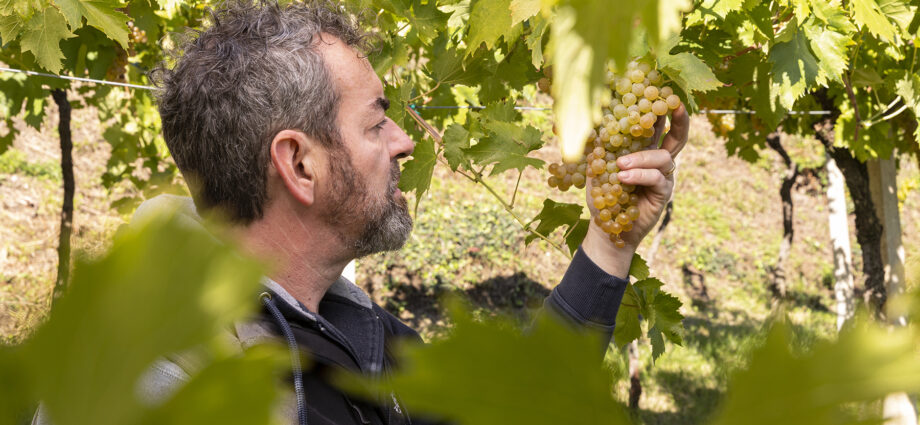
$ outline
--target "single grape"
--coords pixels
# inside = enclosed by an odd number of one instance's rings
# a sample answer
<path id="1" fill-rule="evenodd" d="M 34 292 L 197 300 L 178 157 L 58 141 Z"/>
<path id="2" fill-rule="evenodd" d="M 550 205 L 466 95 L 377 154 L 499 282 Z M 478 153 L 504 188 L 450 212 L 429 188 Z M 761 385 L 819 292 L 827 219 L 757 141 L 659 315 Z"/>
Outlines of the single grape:
<path id="1" fill-rule="evenodd" d="M 623 144 L 624 136 L 620 134 L 614 134 L 614 135 L 610 137 L 610 145 L 615 148 L 619 147 Z"/>
<path id="2" fill-rule="evenodd" d="M 643 134 L 643 129 L 639 124 L 635 124 L 630 127 L 630 134 L 635 137 L 639 137 Z"/>
<path id="3" fill-rule="evenodd" d="M 629 200 L 629 193 L 625 191 L 624 192 L 620 193 L 618 197 L 618 203 L 621 204 L 627 204 Z M 625 186 L 624 189 L 625 190 Z"/>
<path id="4" fill-rule="evenodd" d="M 635 190 L 635 186 L 634 185 L 624 184 L 622 186 L 624 191 L 628 193 L 630 193 L 634 191 Z"/>
<path id="5" fill-rule="evenodd" d="M 594 207 L 599 210 L 605 208 L 606 204 L 606 201 L 604 196 L 598 196 L 600 197 L 593 198 L 592 202 Z"/>
<path id="6" fill-rule="evenodd" d="M 651 110 L 652 106 L 652 102 L 649 100 L 643 97 L 644 98 L 639 99 L 637 103 L 638 108 L 640 113 L 649 113 Z"/>
<path id="7" fill-rule="evenodd" d="M 623 95 L 622 96 L 622 101 L 624 105 L 628 107 L 635 104 L 637 100 L 638 99 L 636 95 L 630 92 L 628 92 Z"/>
<path id="8" fill-rule="evenodd" d="M 660 83 L 661 77 L 660 73 L 656 70 L 652 70 L 647 73 L 647 77 L 653 84 L 657 84 Z"/>
<path id="9" fill-rule="evenodd" d="M 666 98 L 666 102 L 669 109 L 675 109 L 680 105 L 680 101 L 677 95 L 672 94 Z"/>
<path id="10" fill-rule="evenodd" d="M 645 88 L 644 95 L 645 98 L 651 101 L 658 99 L 659 94 L 659 90 L 656 86 L 650 85 Z"/>
<path id="11" fill-rule="evenodd" d="M 622 78 L 617 81 L 616 86 L 616 92 L 622 96 L 631 91 L 631 81 L 627 78 Z"/>
<path id="12" fill-rule="evenodd" d="M 664 101 L 659 99 L 654 101 L 652 105 L 652 111 L 655 115 L 660 116 L 665 115 L 668 110 L 668 104 Z"/>
<path id="13" fill-rule="evenodd" d="M 637 66 L 637 69 L 641 71 L 644 75 L 648 73 L 652 70 L 652 66 L 646 62 L 639 62 Z"/>
<path id="14" fill-rule="evenodd" d="M 625 117 L 627 114 L 627 105 L 621 104 L 619 104 L 613 108 L 613 114 L 617 119 Z"/>
<path id="15" fill-rule="evenodd" d="M 649 127 L 651 128 L 644 129 L 643 132 L 642 137 L 647 138 L 649 138 L 653 136 L 655 131 L 653 127 Z"/>
<path id="16" fill-rule="evenodd" d="M 649 112 L 641 116 L 639 123 L 643 129 L 647 129 L 652 128 L 655 122 L 657 117 L 653 113 Z"/>
<path id="17" fill-rule="evenodd" d="M 576 172 L 576 173 L 572 174 L 572 178 L 571 179 L 572 183 L 575 187 L 580 189 L 585 187 L 586 179 L 584 175 Z"/>
<path id="18" fill-rule="evenodd" d="M 562 179 L 562 184 L 561 182 L 560 186 L 571 186 L 573 183 L 571 174 L 566 174 Z"/>
<path id="19" fill-rule="evenodd" d="M 603 192 L 601 188 L 597 186 L 593 186 L 594 182 L 592 182 L 591 196 L 593 200 L 603 195 Z"/>
<path id="20" fill-rule="evenodd" d="M 626 225 L 630 220 L 628 215 L 624 212 L 620 212 L 616 217 L 616 221 L 622 225 Z"/>
<path id="21" fill-rule="evenodd" d="M 638 140 L 634 140 L 629 147 L 633 152 L 638 151 L 642 149 L 642 144 L 643 143 Z"/>
<path id="22" fill-rule="evenodd" d="M 613 225 L 617 223 L 616 222 L 608 220 L 606 221 L 602 221 L 600 225 L 600 226 L 604 232 L 609 234 L 614 232 L 613 231 Z"/>
<path id="23" fill-rule="evenodd" d="M 601 187 L 601 189 L 602 193 L 606 195 L 606 194 L 611 192 L 612 188 L 612 186 L 608 183 L 603 183 Z"/>
<path id="24" fill-rule="evenodd" d="M 622 249 L 626 247 L 625 240 L 624 242 L 621 238 L 617 238 L 614 242 L 615 247 L 619 248 L 617 249 Z"/>
<path id="25" fill-rule="evenodd" d="M 564 171 L 561 169 L 559 164 L 554 163 L 549 165 L 548 170 L 553 176 L 561 177 L 564 175 Z"/>
<path id="26" fill-rule="evenodd" d="M 641 114 L 640 113 L 636 111 L 631 111 L 633 112 L 630 112 L 627 118 L 629 124 L 637 124 L 639 123 L 641 118 Z"/>
<path id="27" fill-rule="evenodd" d="M 604 203 L 605 201 L 605 206 L 611 206 L 617 204 L 618 200 L 616 196 L 610 193 L 607 193 L 603 195 Z"/>
<path id="28" fill-rule="evenodd" d="M 602 222 L 611 220 L 612 215 L 610 211 L 611 210 L 604 208 L 606 209 L 601 209 L 599 212 L 598 217 Z"/>
<path id="29" fill-rule="evenodd" d="M 551 188 L 555 188 L 559 186 L 560 180 L 557 176 L 550 176 L 547 182 L 547 183 Z"/>
<path id="30" fill-rule="evenodd" d="M 639 210 L 637 206 L 632 205 L 627 208 L 625 212 L 628 217 L 632 220 L 634 221 L 638 219 L 639 215 Z"/>
<path id="31" fill-rule="evenodd" d="M 630 204 L 635 205 L 637 204 L 639 199 L 637 194 L 630 194 L 629 203 Z"/>
<path id="32" fill-rule="evenodd" d="M 621 132 L 625 131 L 628 129 L 630 125 L 629 121 L 628 116 L 625 116 L 619 120 L 618 125 L 619 128 Z"/>
<path id="33" fill-rule="evenodd" d="M 637 98 L 644 96 L 644 93 L 645 85 L 640 82 L 636 82 L 638 83 L 633 83 L 631 90 L 631 94 L 635 95 Z"/>
<path id="34" fill-rule="evenodd" d="M 612 215 L 616 215 L 620 213 L 622 209 L 622 207 L 619 203 L 615 203 L 615 204 L 608 208 L 611 212 Z"/>
<path id="35" fill-rule="evenodd" d="M 662 98 L 666 98 L 673 94 L 673 90 L 670 86 L 665 86 L 660 88 L 660 91 L 659 96 Z M 631 90 L 631 85 L 630 88 Z"/>
<path id="36" fill-rule="evenodd" d="M 568 190 L 570 187 L 570 185 L 566 185 L 565 183 L 560 183 L 559 190 L 564 192 Z"/>
<path id="37" fill-rule="evenodd" d="M 639 69 L 636 69 L 629 72 L 629 78 L 632 83 L 638 83 L 642 82 L 645 78 L 645 72 L 644 72 Z"/>

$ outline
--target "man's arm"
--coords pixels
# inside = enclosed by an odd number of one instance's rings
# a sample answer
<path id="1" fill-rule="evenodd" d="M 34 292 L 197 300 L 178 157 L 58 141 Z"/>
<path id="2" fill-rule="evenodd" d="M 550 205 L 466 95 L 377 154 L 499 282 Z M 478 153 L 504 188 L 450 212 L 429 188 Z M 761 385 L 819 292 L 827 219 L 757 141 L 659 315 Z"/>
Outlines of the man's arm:
<path id="1" fill-rule="evenodd" d="M 592 218 L 586 238 L 573 258 L 563 279 L 546 300 L 545 305 L 547 310 L 580 326 L 601 331 L 605 342 L 609 341 L 614 329 L 616 316 L 624 293 L 628 285 L 628 274 L 633 256 L 639 244 L 655 225 L 673 194 L 674 182 L 674 159 L 687 142 L 689 130 L 689 116 L 682 104 L 672 114 L 671 130 L 665 135 L 660 148 L 636 152 L 617 159 L 618 177 L 622 183 L 636 186 L 639 197 L 638 207 L 641 213 L 632 230 L 620 234 L 626 246 L 618 249 Z M 587 190 L 587 203 L 593 219 L 598 214 L 590 197 L 591 188 L 589 179 Z M 657 127 L 656 137 L 663 129 L 663 119 Z"/>

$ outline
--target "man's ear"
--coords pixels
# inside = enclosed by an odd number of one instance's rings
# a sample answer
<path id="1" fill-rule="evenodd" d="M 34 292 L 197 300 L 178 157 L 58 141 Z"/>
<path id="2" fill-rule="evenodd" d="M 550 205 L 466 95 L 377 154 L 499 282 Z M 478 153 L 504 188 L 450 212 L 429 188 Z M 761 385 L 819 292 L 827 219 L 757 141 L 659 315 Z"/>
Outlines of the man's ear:
<path id="1" fill-rule="evenodd" d="M 316 181 L 317 177 L 316 173 L 318 161 L 319 145 L 311 138 L 301 131 L 287 129 L 277 133 L 271 142 L 270 151 L 271 162 L 285 188 L 294 199 L 306 206 L 312 205 L 315 200 Z"/>

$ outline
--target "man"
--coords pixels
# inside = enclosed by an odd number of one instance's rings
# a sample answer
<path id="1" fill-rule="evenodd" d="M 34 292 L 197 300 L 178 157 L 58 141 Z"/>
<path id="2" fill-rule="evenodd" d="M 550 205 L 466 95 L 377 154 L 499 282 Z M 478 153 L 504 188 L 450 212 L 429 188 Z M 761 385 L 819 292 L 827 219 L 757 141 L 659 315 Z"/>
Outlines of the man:
<path id="1" fill-rule="evenodd" d="M 159 104 L 166 143 L 191 188 L 198 212 L 217 211 L 231 223 L 231 232 L 245 250 L 272 265 L 262 299 L 266 309 L 254 321 L 236 326 L 236 336 L 244 347 L 265 338 L 285 337 L 292 346 L 297 407 L 289 406 L 285 414 L 292 423 L 424 423 L 401 407 L 396 394 L 386 394 L 375 400 L 355 400 L 331 387 L 324 378 L 329 370 L 341 367 L 373 375 L 387 374 L 392 368 L 388 348 L 397 338 L 418 338 L 418 334 L 376 305 L 358 287 L 340 277 L 345 266 L 355 258 L 382 251 L 400 249 L 413 227 L 404 198 L 398 189 L 399 160 L 412 154 L 413 141 L 384 113 L 389 106 L 382 84 L 364 55 L 364 36 L 344 13 L 333 7 L 321 6 L 232 3 L 215 13 L 212 25 L 182 46 L 174 68 L 159 71 Z M 657 220 L 673 189 L 673 158 L 686 142 L 688 119 L 682 106 L 674 115 L 671 133 L 665 138 L 662 149 L 641 152 L 620 158 L 621 182 L 642 186 L 641 218 L 626 236 L 627 248 L 618 250 L 592 220 L 586 239 L 561 282 L 546 300 L 546 309 L 579 325 L 600 330 L 609 341 L 634 250 Z M 158 365 L 145 387 L 153 398 L 180 384 L 189 366 L 179 357 Z M 298 349 L 313 358 L 313 368 L 300 374 Z"/>

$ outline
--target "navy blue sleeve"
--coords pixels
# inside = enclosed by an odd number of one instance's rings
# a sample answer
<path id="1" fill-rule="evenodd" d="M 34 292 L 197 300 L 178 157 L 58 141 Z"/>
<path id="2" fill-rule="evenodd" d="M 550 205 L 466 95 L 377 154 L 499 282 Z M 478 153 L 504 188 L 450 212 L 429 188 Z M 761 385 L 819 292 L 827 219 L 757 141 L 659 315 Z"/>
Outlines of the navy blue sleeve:
<path id="1" fill-rule="evenodd" d="M 562 280 L 546 299 L 543 306 L 546 310 L 571 322 L 577 326 L 594 329 L 603 333 L 604 341 L 609 341 L 612 335 L 619 306 L 628 284 L 626 279 L 608 274 L 598 266 L 579 248 L 575 254 Z"/>

